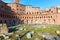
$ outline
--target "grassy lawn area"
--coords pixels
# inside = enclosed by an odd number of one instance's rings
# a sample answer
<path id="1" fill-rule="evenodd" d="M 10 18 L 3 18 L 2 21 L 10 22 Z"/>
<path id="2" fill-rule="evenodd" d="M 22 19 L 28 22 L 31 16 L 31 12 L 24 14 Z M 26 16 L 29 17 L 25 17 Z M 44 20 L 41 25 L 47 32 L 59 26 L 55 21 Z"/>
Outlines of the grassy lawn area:
<path id="1" fill-rule="evenodd" d="M 22 24 L 16 27 L 19 28 L 19 27 L 22 28 L 26 28 L 26 30 L 33 31 L 37 33 L 38 32 L 45 33 L 49 33 L 53 35 L 56 35 L 56 31 L 59 30 L 60 32 L 60 26 L 58 25 L 47 25 L 46 28 L 41 27 L 43 28 L 37 28 L 37 30 L 34 26 L 33 28 L 34 25 L 32 24 L 26 25 L 28 24 Z M 19 32 L 21 33 L 25 31 L 23 30 L 21 31 Z M 41 24 L 40 23 L 40 25 L 41 25 Z"/>
<path id="2" fill-rule="evenodd" d="M 56 32 L 56 30 L 60 30 L 60 26 L 56 25 L 51 25 L 53 26 L 50 26 L 46 28 L 40 28 L 33 31 L 37 32 L 48 33 L 52 34 L 53 35 L 57 35 Z"/>
<path id="3" fill-rule="evenodd" d="M 15 32 L 12 36 L 12 39 L 14 39 L 14 36 L 13 35 L 20 34 L 21 35 L 27 31 L 31 31 L 30 32 L 34 31 L 34 33 L 31 39 L 27 39 L 27 37 L 25 36 L 21 39 L 24 40 L 35 40 L 35 38 L 37 38 L 41 39 L 43 38 L 36 33 L 48 33 L 52 35 L 57 35 L 56 31 L 59 30 L 60 32 L 60 26 L 58 25 L 46 25 L 46 28 L 43 28 L 43 25 L 42 28 L 37 28 L 33 27 L 36 26 L 32 24 L 26 25 L 28 24 L 21 24 L 15 27 L 18 29 L 23 28 L 23 30 L 18 30 L 18 32 Z M 41 25 L 41 24 L 40 23 L 40 25 Z M 38 27 L 39 27 L 39 26 L 38 25 Z M 25 29 L 27 30 L 24 30 Z M 59 33 L 59 35 L 60 35 L 60 34 Z"/>

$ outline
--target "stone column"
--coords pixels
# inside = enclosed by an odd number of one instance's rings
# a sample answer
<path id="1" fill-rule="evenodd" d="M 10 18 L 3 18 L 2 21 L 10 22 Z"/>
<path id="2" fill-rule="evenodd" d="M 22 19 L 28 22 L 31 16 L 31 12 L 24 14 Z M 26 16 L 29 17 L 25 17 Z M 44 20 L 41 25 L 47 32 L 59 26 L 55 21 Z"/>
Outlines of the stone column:
<path id="1" fill-rule="evenodd" d="M 0 23 L 0 35 L 4 34 L 5 36 L 8 32 L 8 29 L 6 24 L 2 23 L 1 25 Z"/>

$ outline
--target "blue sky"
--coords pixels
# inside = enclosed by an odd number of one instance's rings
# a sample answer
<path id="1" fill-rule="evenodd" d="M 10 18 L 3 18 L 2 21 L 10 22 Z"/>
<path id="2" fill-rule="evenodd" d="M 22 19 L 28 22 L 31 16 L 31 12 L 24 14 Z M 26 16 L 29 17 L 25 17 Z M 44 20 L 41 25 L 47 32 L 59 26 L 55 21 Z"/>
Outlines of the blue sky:
<path id="1" fill-rule="evenodd" d="M 49 8 L 53 6 L 57 7 L 55 6 L 60 6 L 60 0 L 19 0 L 19 3 L 26 5 L 31 5 L 36 7 L 40 7 L 40 9 L 41 9 Z M 9 3 L 13 3 L 14 0 L 3 0 L 4 2 Z"/>

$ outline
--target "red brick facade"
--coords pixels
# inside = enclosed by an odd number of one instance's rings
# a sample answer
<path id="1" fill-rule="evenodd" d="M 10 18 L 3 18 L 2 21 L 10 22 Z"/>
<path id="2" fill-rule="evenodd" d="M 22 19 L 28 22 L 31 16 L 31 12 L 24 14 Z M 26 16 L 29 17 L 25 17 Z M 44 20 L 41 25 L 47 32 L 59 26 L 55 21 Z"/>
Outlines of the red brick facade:
<path id="1" fill-rule="evenodd" d="M 23 5 L 23 4 L 20 4 L 18 3 L 18 0 L 14 0 L 14 3 L 5 3 L 5 4 L 2 4 L 0 3 L 0 5 L 3 5 L 6 8 L 5 10 L 3 9 L 0 10 L 0 14 L 2 11 L 1 10 L 4 10 L 4 14 L 3 15 L 5 15 L 3 18 L 4 18 L 4 19 L 0 19 L 4 21 L 4 20 L 7 21 L 7 23 L 8 25 L 12 25 L 13 24 L 14 25 L 20 24 L 21 22 L 22 24 L 43 24 L 43 23 L 46 23 L 46 24 L 57 24 L 57 25 L 60 25 L 60 7 L 57 7 L 55 8 L 55 7 L 51 7 L 49 10 L 47 7 L 45 10 L 42 11 L 42 10 L 41 11 L 39 7 L 33 7 L 31 5 Z M 7 19 L 5 19 L 6 17 Z M 7 15 L 6 15 L 7 14 Z M 1 16 L 1 15 L 0 15 Z M 1 18 L 2 18 L 2 17 Z M 13 23 L 12 22 L 13 22 Z"/>

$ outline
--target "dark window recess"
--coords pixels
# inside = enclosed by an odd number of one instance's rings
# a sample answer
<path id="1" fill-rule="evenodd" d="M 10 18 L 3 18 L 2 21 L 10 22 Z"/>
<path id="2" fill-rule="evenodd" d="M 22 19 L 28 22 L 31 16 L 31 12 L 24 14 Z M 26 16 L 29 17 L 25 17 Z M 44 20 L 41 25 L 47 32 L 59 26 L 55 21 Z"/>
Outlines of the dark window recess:
<path id="1" fill-rule="evenodd" d="M 27 18 L 28 20 L 28 17 Z"/>
<path id="2" fill-rule="evenodd" d="M 50 12 L 53 13 L 53 11 Z"/>
<path id="3" fill-rule="evenodd" d="M 5 20 L 5 23 L 7 23 L 7 20 Z"/>
<path id="4" fill-rule="evenodd" d="M 29 18 L 31 18 L 30 16 Z"/>
<path id="5" fill-rule="evenodd" d="M 18 5 L 17 6 L 18 8 Z"/>
<path id="6" fill-rule="evenodd" d="M 15 16 L 14 17 L 15 19 Z"/>
<path id="7" fill-rule="evenodd" d="M 9 15 L 8 18 L 11 18 Z"/>
<path id="8" fill-rule="evenodd" d="M 0 17 L 2 17 L 2 14 L 0 14 Z"/>
<path id="9" fill-rule="evenodd" d="M 27 13 L 28 15 L 28 12 Z"/>
<path id="10" fill-rule="evenodd" d="M 25 11 L 24 9 L 23 11 Z"/>
<path id="11" fill-rule="evenodd" d="M 0 20 L 0 23 L 2 23 L 2 20 Z"/>
<path id="12" fill-rule="evenodd" d="M 52 20 L 55 22 L 55 19 Z"/>
<path id="13" fill-rule="evenodd" d="M 26 17 L 25 18 L 26 20 Z"/>
<path id="14" fill-rule="evenodd" d="M 17 9 L 18 11 L 18 8 Z"/>
<path id="15" fill-rule="evenodd" d="M 14 10 L 13 8 L 12 10 Z"/>
<path id="16" fill-rule="evenodd" d="M 37 14 L 39 13 L 38 11 Z"/>
<path id="17" fill-rule="evenodd" d="M 52 19 L 52 16 L 51 17 Z"/>
<path id="18" fill-rule="evenodd" d="M 41 18 L 41 17 L 40 16 L 40 18 Z"/>
<path id="19" fill-rule="evenodd" d="M 28 13 L 31 14 L 31 12 Z"/>
<path id="20" fill-rule="evenodd" d="M 1 5 L 1 9 L 2 8 L 5 6 Z"/>
<path id="21" fill-rule="evenodd" d="M 17 15 L 16 18 L 17 20 Z"/>
<path id="22" fill-rule="evenodd" d="M 24 17 L 23 16 L 23 18 L 24 18 Z"/>
<path id="23" fill-rule="evenodd" d="M 32 16 L 32 18 L 33 18 L 33 17 Z"/>
<path id="24" fill-rule="evenodd" d="M 22 11 L 22 9 L 19 10 Z"/>
<path id="25" fill-rule="evenodd" d="M 13 20 L 14 25 L 15 24 L 15 20 Z"/>
<path id="26" fill-rule="evenodd" d="M 45 19 L 45 16 L 44 17 Z"/>

